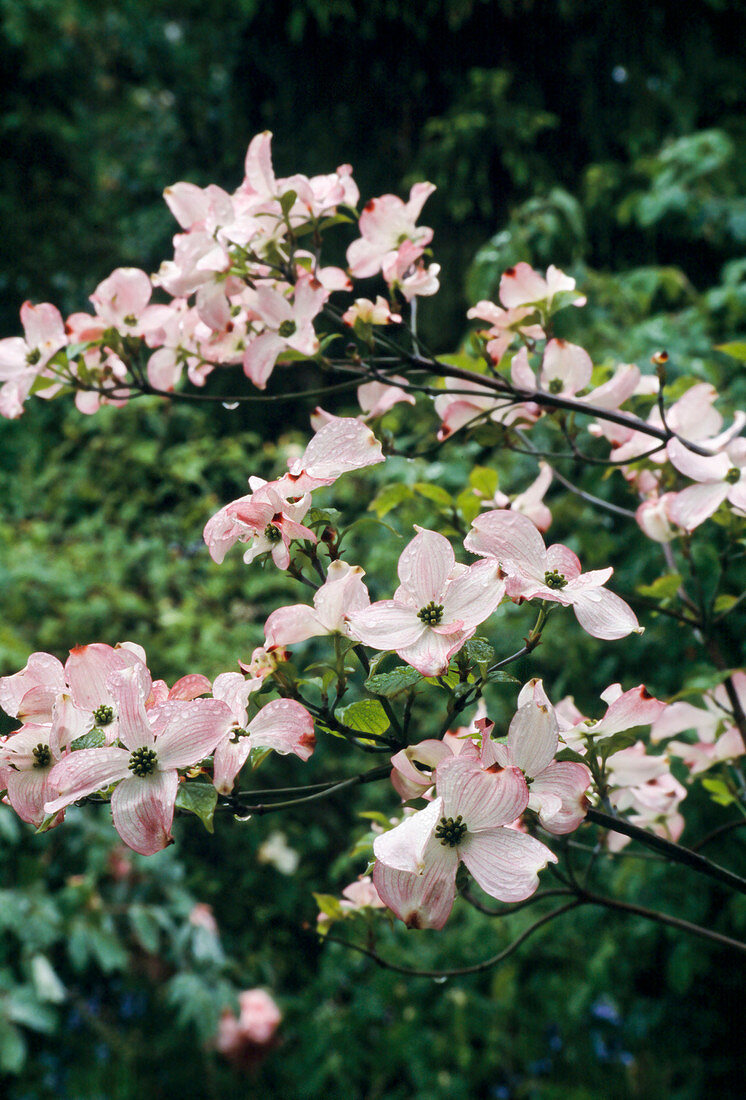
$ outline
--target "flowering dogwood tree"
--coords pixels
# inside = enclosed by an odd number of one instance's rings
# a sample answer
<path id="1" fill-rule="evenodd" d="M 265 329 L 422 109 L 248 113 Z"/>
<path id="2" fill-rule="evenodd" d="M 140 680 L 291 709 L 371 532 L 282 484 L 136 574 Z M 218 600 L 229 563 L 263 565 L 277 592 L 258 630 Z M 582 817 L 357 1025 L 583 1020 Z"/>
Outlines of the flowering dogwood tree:
<path id="1" fill-rule="evenodd" d="M 671 388 L 666 354 L 652 348 L 653 372 L 632 364 L 595 364 L 586 350 L 556 334 L 557 315 L 587 302 L 574 279 L 552 266 L 544 274 L 521 262 L 502 275 L 498 302 L 480 301 L 466 315 L 477 322 L 459 356 L 433 354 L 417 333 L 417 300 L 437 294 L 440 270 L 431 255 L 432 230 L 419 224 L 432 184 L 416 183 L 407 200 L 384 194 L 361 207 L 349 165 L 323 176 L 275 176 L 268 132 L 253 138 L 237 191 L 175 183 L 165 198 L 179 226 L 173 253 L 154 275 L 119 267 L 91 293 L 92 311 L 63 319 L 54 305 L 23 303 L 23 335 L 0 340 L 0 414 L 17 418 L 32 395 L 49 400 L 71 394 L 83 414 L 148 395 L 188 402 L 308 401 L 313 432 L 304 451 L 267 482 L 246 471 L 249 492 L 219 509 L 204 528 L 204 542 L 217 564 L 241 542 L 247 567 L 284 571 L 297 582 L 299 601 L 267 612 L 264 645 L 213 680 L 187 670 L 172 687 L 153 677 L 138 641 L 105 640 L 74 646 L 64 664 L 53 654 L 34 652 L 23 669 L 0 680 L 0 705 L 20 726 L 0 743 L 0 791 L 22 819 L 42 831 L 60 826 L 71 804 L 108 801 L 114 827 L 127 846 L 147 856 L 171 844 L 174 815 L 192 813 L 213 830 L 215 818 L 312 811 L 326 799 L 376 784 L 381 795 L 366 837 L 356 837 L 360 876 L 336 897 L 320 882 L 318 932 L 405 973 L 421 973 L 378 952 L 377 930 L 398 917 L 409 929 L 443 929 L 455 905 L 470 905 L 492 917 L 559 897 L 510 947 L 468 966 L 465 972 L 494 966 L 538 928 L 585 904 L 621 910 L 746 952 L 739 938 L 598 891 L 593 872 L 632 842 L 742 895 L 746 879 L 700 853 L 708 835 L 681 845 L 690 793 L 705 791 L 723 810 L 722 832 L 743 825 L 746 675 L 728 649 L 722 623 L 743 598 L 726 592 L 746 531 L 744 412 L 717 408 L 718 393 L 707 383 Z M 568 611 L 599 648 L 623 645 L 630 651 L 663 613 L 690 632 L 713 670 L 696 698 L 655 699 L 642 684 L 610 683 L 589 717 L 541 675 L 541 640 L 569 629 Z M 661 575 L 638 600 L 642 620 L 614 588 L 614 562 L 585 571 L 573 548 L 544 538 L 563 492 L 639 527 L 660 553 Z M 290 788 L 259 789 L 254 772 L 271 751 L 306 761 L 317 751 L 338 762 L 340 777 Z M 402 474 L 402 459 L 448 454 L 473 437 L 480 452 L 465 485 L 411 484 Z M 613 477 L 630 497 L 628 507 L 580 487 L 563 472 L 568 461 Z M 494 467 L 501 450 L 528 453 L 536 464 L 533 480 L 499 489 Z M 343 513 L 331 506 L 337 482 L 352 474 L 376 487 Z M 382 519 L 417 494 L 427 520 L 398 531 Z M 714 543 L 723 594 L 704 583 L 700 540 Z M 372 522 L 397 575 L 385 575 L 359 532 Z M 328 235 L 347 235 L 346 268 L 324 262 Z M 512 654 L 500 648 L 506 624 L 520 617 L 525 643 Z M 234 1051 L 244 1016 L 226 1021 L 219 1042 Z M 565 535 L 585 555 L 593 533 L 575 529 Z M 211 375 L 230 374 L 233 393 L 211 392 Z M 510 696 L 508 722 L 493 709 L 497 689 Z M 535 673 L 522 684 L 512 673 L 531 659 Z M 338 413 L 355 389 L 359 412 Z M 334 402 L 334 412 L 315 405 L 320 396 Z"/>

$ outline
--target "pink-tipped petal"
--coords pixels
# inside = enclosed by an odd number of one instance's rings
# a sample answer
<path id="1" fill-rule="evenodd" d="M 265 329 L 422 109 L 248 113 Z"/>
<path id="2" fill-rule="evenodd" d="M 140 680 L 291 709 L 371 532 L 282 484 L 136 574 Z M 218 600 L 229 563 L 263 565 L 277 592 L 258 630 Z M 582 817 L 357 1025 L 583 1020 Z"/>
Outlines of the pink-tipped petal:
<path id="1" fill-rule="evenodd" d="M 585 794 L 593 779 L 589 770 L 583 763 L 568 761 L 559 761 L 551 764 L 546 768 L 533 780 L 530 791 L 529 807 L 538 811 L 540 822 L 545 829 L 556 835 L 562 835 L 575 830 L 585 818 L 588 806 Z"/>
<path id="2" fill-rule="evenodd" d="M 443 816 L 447 818 L 462 816 L 470 833 L 510 823 L 522 814 L 528 803 L 528 789 L 524 778 L 519 769 L 512 767 L 496 771 L 485 771 L 475 759 L 454 757 L 443 760 L 436 768 L 436 787 L 438 795 L 443 798 Z"/>
<path id="3" fill-rule="evenodd" d="M 156 741 L 159 769 L 177 769 L 194 765 L 211 755 L 219 742 L 227 735 L 233 720 L 230 709 L 226 703 L 216 699 L 207 699 L 185 704 L 169 721 Z"/>
<path id="4" fill-rule="evenodd" d="M 286 699 L 276 699 L 266 704 L 248 726 L 252 747 L 269 748 L 281 754 L 293 753 L 303 760 L 307 760 L 313 752 L 315 741 L 313 719 L 307 710 L 297 701 Z"/>
<path id="5" fill-rule="evenodd" d="M 46 813 L 53 813 L 77 800 L 104 789 L 114 783 L 124 779 L 130 775 L 129 767 L 130 755 L 129 750 L 113 747 L 102 747 L 75 751 L 68 754 L 52 768 L 49 774 L 49 790 L 56 793 L 45 806 Z"/>
<path id="6" fill-rule="evenodd" d="M 171 828 L 173 821 L 175 800 L 179 781 L 175 770 L 157 771 L 146 777 L 134 777 L 121 783 L 112 794 L 111 807 L 113 823 L 122 840 L 132 849 L 144 855 L 151 855 L 167 846 L 171 839 Z"/>
<path id="7" fill-rule="evenodd" d="M 545 769 L 553 760 L 558 744 L 558 724 L 553 708 L 533 701 L 519 708 L 511 721 L 508 733 L 507 746 L 510 752 L 511 762 L 518 767 L 528 776 L 533 778 Z"/>
<path id="8" fill-rule="evenodd" d="M 538 872 L 551 862 L 557 862 L 557 858 L 551 850 L 533 837 L 511 829 L 495 828 L 467 834 L 459 850 L 463 861 L 482 889 L 491 896 L 504 902 L 515 902 L 525 900 L 535 892 L 539 883 Z"/>

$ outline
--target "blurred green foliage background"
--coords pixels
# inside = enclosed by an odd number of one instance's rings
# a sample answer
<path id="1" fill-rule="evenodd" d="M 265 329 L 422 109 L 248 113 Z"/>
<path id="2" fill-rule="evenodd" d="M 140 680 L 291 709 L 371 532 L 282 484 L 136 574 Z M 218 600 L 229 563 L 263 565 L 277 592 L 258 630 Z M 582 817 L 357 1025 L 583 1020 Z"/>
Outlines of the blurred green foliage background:
<path id="1" fill-rule="evenodd" d="M 452 350 L 464 338 L 466 302 L 495 295 L 501 271 L 514 262 L 556 263 L 579 278 L 590 304 L 562 321 L 597 361 L 646 360 L 666 346 L 676 373 L 713 381 L 742 403 L 745 391 L 734 362 L 712 349 L 746 330 L 746 156 L 743 4 L 717 0 L 632 6 L 621 0 L 421 0 L 212 0 L 0 0 L 0 320 L 3 334 L 16 333 L 21 300 L 54 300 L 64 312 L 85 308 L 87 293 L 117 265 L 157 268 L 175 228 L 160 192 L 178 179 L 237 187 L 249 137 L 270 127 L 278 174 L 323 172 L 349 160 L 364 199 L 428 177 L 440 187 L 426 207 L 444 290 L 421 310 L 424 337 L 438 350 Z M 351 837 L 367 831 L 354 812 L 379 806 L 370 790 L 353 808 L 341 798 L 307 814 L 237 824 L 224 819 L 210 838 L 192 820 L 178 823 L 178 845 L 148 861 L 134 855 L 125 873 L 105 814 L 71 812 L 63 829 L 38 838 L 0 806 L 0 1093 L 12 1100 L 131 1098 L 356 1097 L 387 1100 L 696 1098 L 739 1095 L 740 1045 L 728 1032 L 743 994 L 729 954 L 640 922 L 586 909 L 552 926 L 496 972 L 442 983 L 391 975 L 338 947 L 318 948 L 311 890 L 338 891 L 363 868 L 347 858 Z M 0 424 L 0 675 L 16 671 L 34 648 L 64 656 L 73 644 L 129 638 L 146 646 L 154 674 L 173 679 L 190 670 L 216 675 L 250 654 L 270 608 L 299 598 L 287 577 L 243 565 L 237 553 L 215 567 L 200 540 L 201 527 L 218 506 L 244 492 L 248 474 L 272 475 L 307 422 L 304 408 L 212 410 L 144 402 L 86 419 L 67 402 L 31 404 L 20 421 Z M 701 654 L 675 624 L 648 616 L 642 641 L 597 645 L 568 623 L 517 674 L 544 674 L 554 699 L 571 690 L 587 713 L 598 713 L 597 693 L 617 678 L 667 696 L 701 671 Z M 555 538 L 583 548 L 589 565 L 613 563 L 624 595 L 661 573 L 654 546 L 574 498 L 554 497 Z M 645 860 L 624 859 L 606 878 L 609 891 L 742 934 L 746 912 L 689 875 Z M 235 1073 L 208 1048 L 220 1011 L 238 988 L 271 988 L 286 1014 L 282 1043 L 252 1077 Z M 460 909 L 444 935 L 392 933 L 390 953 L 422 967 L 473 962 L 509 942 L 531 918 L 491 920 Z M 456 491 L 485 452 L 475 443 L 459 448 L 459 460 L 397 469 L 403 481 L 430 480 Z M 267 762 L 261 775 L 278 784 L 357 770 L 324 745 L 310 765 Z M 531 461 L 491 454 L 506 492 L 523 489 L 532 476 Z M 434 515 L 413 497 L 385 518 L 403 533 Z M 384 478 L 341 482 L 333 503 L 344 510 Z M 373 578 L 400 550 L 369 539 L 365 565 Z M 212 905 L 221 939 L 188 922 L 196 901 Z M 506 654 L 530 623 L 516 608 L 498 642 Z M 693 834 L 723 820 L 710 804 L 693 799 Z M 293 875 L 265 846 L 270 839 L 301 857 Z M 725 863 L 743 858 L 743 843 L 730 838 L 716 854 Z M 490 702 L 507 715 L 513 700 L 507 685 Z M 742 630 L 735 630 L 729 661 L 742 664 Z"/>

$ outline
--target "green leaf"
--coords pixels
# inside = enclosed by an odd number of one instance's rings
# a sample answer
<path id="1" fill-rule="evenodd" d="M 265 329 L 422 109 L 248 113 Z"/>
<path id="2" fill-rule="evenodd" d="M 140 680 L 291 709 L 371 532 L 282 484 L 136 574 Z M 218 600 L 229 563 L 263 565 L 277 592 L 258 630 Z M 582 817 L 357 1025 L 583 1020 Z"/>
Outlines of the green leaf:
<path id="1" fill-rule="evenodd" d="M 191 781 L 180 783 L 177 793 L 175 804 L 177 808 L 193 813 L 200 818 L 208 832 L 212 833 L 214 829 L 214 813 L 217 801 L 217 791 L 213 785 L 201 782 Z"/>
<path id="2" fill-rule="evenodd" d="M 133 904 L 129 907 L 127 915 L 134 933 L 143 948 L 152 954 L 157 954 L 160 948 L 161 936 L 160 922 L 148 908 L 139 904 Z"/>
<path id="3" fill-rule="evenodd" d="M 488 467 L 480 466 L 475 466 L 469 474 L 469 484 L 478 493 L 482 496 L 490 498 L 493 497 L 498 487 L 498 475 L 497 471 Z"/>
<path id="4" fill-rule="evenodd" d="M 739 597 L 726 594 L 721 594 L 716 598 L 713 609 L 716 614 L 730 611 L 738 602 Z"/>
<path id="5" fill-rule="evenodd" d="M 465 522 L 470 525 L 482 510 L 480 497 L 476 495 L 472 488 L 465 488 L 456 499 L 456 505 Z"/>
<path id="6" fill-rule="evenodd" d="M 630 730 L 617 733 L 608 738 L 603 739 L 596 743 L 596 748 L 599 755 L 604 761 L 614 754 L 633 745 L 636 741 L 638 736 L 636 731 Z M 592 735 L 592 727 L 589 727 L 589 731 Z"/>
<path id="7" fill-rule="evenodd" d="M 340 900 L 333 895 L 317 893 L 312 894 L 319 908 L 319 910 L 332 920 L 337 920 L 344 919 L 345 915 L 345 910 L 341 908 Z"/>
<path id="8" fill-rule="evenodd" d="M 663 575 L 649 585 L 641 585 L 637 586 L 636 591 L 641 595 L 647 598 L 654 599 L 667 599 L 675 596 L 681 586 L 682 580 L 682 576 L 678 573 L 674 572 Z"/>
<path id="9" fill-rule="evenodd" d="M 411 487 L 400 483 L 395 483 L 385 487 L 370 503 L 369 510 L 374 511 L 379 519 L 383 518 L 386 514 L 406 500 L 411 498 L 413 494 Z"/>
<path id="10" fill-rule="evenodd" d="M 378 735 L 384 733 L 389 727 L 390 723 L 381 703 L 374 699 L 366 699 L 351 704 L 336 713 L 335 717 L 346 726 L 361 733 Z"/>
<path id="11" fill-rule="evenodd" d="M 284 218 L 287 217 L 297 199 L 297 193 L 291 189 L 280 196 L 280 203 Z"/>
<path id="12" fill-rule="evenodd" d="M 414 484 L 413 489 L 420 495 L 440 506 L 449 509 L 453 506 L 453 500 L 450 494 L 445 490 L 439 486 L 428 483 L 419 482 Z"/>
<path id="13" fill-rule="evenodd" d="M 487 678 L 489 682 L 496 682 L 517 683 L 521 682 L 516 677 L 502 669 L 498 669 L 487 673 Z"/>
<path id="14" fill-rule="evenodd" d="M 493 647 L 486 639 L 476 636 L 467 641 L 464 647 L 464 651 L 470 663 L 484 664 L 488 664 L 494 660 L 495 656 L 495 651 Z"/>
<path id="15" fill-rule="evenodd" d="M 724 807 L 733 804 L 736 800 L 726 784 L 723 780 L 712 778 L 702 778 L 702 786 L 710 793 L 712 801 Z"/>
<path id="16" fill-rule="evenodd" d="M 99 747 L 106 743 L 106 736 L 104 730 L 95 727 L 86 734 L 79 737 L 71 743 L 71 749 L 76 750 Z"/>
<path id="17" fill-rule="evenodd" d="M 410 666 L 398 666 L 390 671 L 369 676 L 364 685 L 369 692 L 389 698 L 393 698 L 402 691 L 412 687 L 422 679 L 420 673 Z"/>
<path id="18" fill-rule="evenodd" d="M 0 1070 L 10 1074 L 18 1074 L 25 1063 L 27 1050 L 25 1041 L 20 1031 L 8 1022 L 0 1017 Z"/>
<path id="19" fill-rule="evenodd" d="M 742 362 L 746 362 L 746 341 L 736 341 L 719 345 L 715 345 L 715 350 L 719 351 Z"/>

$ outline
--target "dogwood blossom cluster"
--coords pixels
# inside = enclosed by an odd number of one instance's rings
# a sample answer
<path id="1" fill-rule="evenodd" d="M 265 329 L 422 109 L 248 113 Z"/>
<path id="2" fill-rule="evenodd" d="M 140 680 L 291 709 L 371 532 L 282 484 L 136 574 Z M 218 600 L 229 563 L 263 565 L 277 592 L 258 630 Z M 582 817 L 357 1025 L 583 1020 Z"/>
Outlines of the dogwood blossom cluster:
<path id="1" fill-rule="evenodd" d="M 746 729 L 746 674 L 723 663 L 713 631 L 740 596 L 698 604 L 693 534 L 710 517 L 740 537 L 746 512 L 746 413 L 736 410 L 726 424 L 713 385 L 697 380 L 668 398 L 665 354 L 655 354 L 655 375 L 634 364 L 595 364 L 587 350 L 557 334 L 556 314 L 587 303 L 572 277 L 552 266 L 543 274 L 522 261 L 501 275 L 497 302 L 479 301 L 464 319 L 477 322 L 458 365 L 425 352 L 416 330 L 417 299 L 437 293 L 440 268 L 431 259 L 432 229 L 418 224 L 433 185 L 415 183 L 406 201 L 390 193 L 367 201 L 358 215 L 359 193 L 348 164 L 319 177 L 275 175 L 268 132 L 252 139 L 237 190 L 179 182 L 166 190 L 166 201 L 179 226 L 173 252 L 154 275 L 119 267 L 90 294 L 93 311 L 62 317 L 51 303 L 21 306 L 22 335 L 0 341 L 0 416 L 18 417 L 31 393 L 47 399 L 71 390 L 83 414 L 143 393 L 167 395 L 186 385 L 195 398 L 217 368 L 237 374 L 241 397 L 295 394 L 294 366 L 302 360 L 332 392 L 354 390 L 358 405 L 351 416 L 314 407 L 311 439 L 271 481 L 248 475 L 248 492 L 220 507 L 203 528 L 207 552 L 218 565 L 240 542 L 246 563 L 296 578 L 299 596 L 263 617 L 264 646 L 212 680 L 190 672 L 170 687 L 152 675 L 137 643 L 77 645 L 63 662 L 50 653 L 33 653 L 22 671 L 0 678 L 0 707 L 20 725 L 0 741 L 0 791 L 22 819 L 42 830 L 58 826 L 73 803 L 106 802 L 123 843 L 147 855 L 171 844 L 175 813 L 195 813 L 211 826 L 216 810 L 251 818 L 252 772 L 268 751 L 308 761 L 318 742 L 323 752 L 375 753 L 380 767 L 289 791 L 298 797 L 259 805 L 255 812 L 306 805 L 363 782 L 386 782 L 368 845 L 369 865 L 338 899 L 319 894 L 325 932 L 336 920 L 373 919 L 385 909 L 411 928 L 443 928 L 466 881 L 507 905 L 532 898 L 545 869 L 558 863 L 567 837 L 591 820 L 609 829 L 607 847 L 620 852 L 630 835 L 612 831 L 615 820 L 673 842 L 685 830 L 682 801 L 701 773 L 714 783 L 722 806 L 743 799 L 737 785 Z M 660 549 L 666 574 L 658 609 L 690 627 L 719 667 L 720 681 L 700 691 L 701 703 L 657 700 L 642 686 L 610 685 L 601 696 L 606 713 L 587 718 L 569 696 L 554 705 L 541 677 L 519 685 L 510 720 L 503 723 L 486 705 L 487 689 L 518 659 L 531 657 L 546 631 L 579 628 L 599 642 L 634 646 L 643 629 L 630 602 L 612 589 L 613 565 L 583 570 L 584 532 L 569 529 L 564 542 L 546 542 L 561 487 L 634 522 Z M 487 457 L 458 494 L 434 484 L 395 483 L 388 456 L 407 457 L 409 419 L 426 430 L 425 448 L 446 449 L 478 427 L 488 432 Z M 398 563 L 388 576 L 366 540 L 347 540 L 362 512 L 379 510 L 381 485 L 429 502 L 428 522 L 380 527 Z M 237 1061 L 270 1042 L 280 1018 L 266 994 L 250 990 L 221 1023 L 217 1049 Z M 604 468 L 634 495 L 634 511 L 575 487 L 560 467 L 568 456 Z M 523 484 L 498 485 L 501 451 L 533 454 L 537 466 Z M 527 615 L 525 646 L 515 655 L 498 655 L 508 613 Z M 344 268 L 322 261 L 324 236 L 347 232 Z M 356 502 L 341 520 L 325 503 L 342 477 Z"/>

